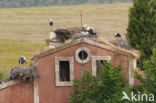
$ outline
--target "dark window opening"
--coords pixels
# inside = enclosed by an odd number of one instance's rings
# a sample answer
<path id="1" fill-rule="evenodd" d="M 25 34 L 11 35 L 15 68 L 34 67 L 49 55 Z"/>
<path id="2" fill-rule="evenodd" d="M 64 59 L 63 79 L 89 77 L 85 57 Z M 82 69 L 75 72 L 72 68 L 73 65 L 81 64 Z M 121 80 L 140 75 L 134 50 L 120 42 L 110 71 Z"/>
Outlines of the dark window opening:
<path id="1" fill-rule="evenodd" d="M 103 66 L 104 62 L 108 62 L 105 60 L 97 60 L 96 63 L 97 75 L 98 77 L 100 75 L 100 71 L 103 70 L 104 67 Z"/>
<path id="2" fill-rule="evenodd" d="M 88 55 L 88 53 L 86 51 L 82 50 L 81 50 L 78 55 L 81 60 L 83 60 L 87 59 Z"/>
<path id="3" fill-rule="evenodd" d="M 59 61 L 59 71 L 60 81 L 70 81 L 70 65 L 69 61 Z"/>

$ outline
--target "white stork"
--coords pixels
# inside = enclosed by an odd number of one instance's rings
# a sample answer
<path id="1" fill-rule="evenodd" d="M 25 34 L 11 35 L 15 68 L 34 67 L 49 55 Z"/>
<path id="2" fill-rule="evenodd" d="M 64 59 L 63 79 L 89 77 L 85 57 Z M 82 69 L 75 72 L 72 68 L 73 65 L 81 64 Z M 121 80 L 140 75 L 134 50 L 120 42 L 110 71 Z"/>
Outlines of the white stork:
<path id="1" fill-rule="evenodd" d="M 25 57 L 23 56 L 22 55 L 19 59 L 19 64 L 23 64 L 28 62 L 27 61 Z"/>
<path id="2" fill-rule="evenodd" d="M 115 33 L 115 35 L 114 33 L 115 37 L 117 37 L 121 38 L 121 37 L 120 33 Z"/>
<path id="3" fill-rule="evenodd" d="M 53 22 L 51 18 L 49 20 L 49 25 L 52 26 L 53 26 Z"/>

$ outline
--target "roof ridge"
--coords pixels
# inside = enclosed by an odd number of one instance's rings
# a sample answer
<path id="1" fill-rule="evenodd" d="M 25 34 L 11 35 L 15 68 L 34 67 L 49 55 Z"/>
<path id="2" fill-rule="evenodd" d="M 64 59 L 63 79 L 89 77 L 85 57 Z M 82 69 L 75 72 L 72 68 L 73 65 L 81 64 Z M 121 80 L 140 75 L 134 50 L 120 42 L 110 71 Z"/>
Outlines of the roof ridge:
<path id="1" fill-rule="evenodd" d="M 119 50 L 121 50 L 131 54 L 137 59 L 141 56 L 140 55 L 139 51 L 133 51 L 127 50 L 118 46 L 116 46 L 103 39 L 99 39 L 96 41 L 103 43 L 105 43 L 107 45 Z M 137 52 L 137 53 L 136 54 L 136 52 Z"/>
<path id="2" fill-rule="evenodd" d="M 100 47 L 108 49 L 114 51 L 124 54 L 128 55 L 129 54 L 133 55 L 137 60 L 140 56 L 140 55 L 139 51 L 133 51 L 127 50 L 118 46 L 116 46 L 103 39 L 99 38 L 91 38 L 93 39 L 89 38 L 91 39 L 85 38 L 83 38 L 85 43 L 86 43 Z M 71 46 L 81 43 L 81 38 L 73 40 L 70 39 L 66 41 L 65 42 L 63 45 L 58 46 L 55 48 L 46 48 L 46 49 L 42 51 L 38 54 L 33 57 L 33 59 L 37 57 L 39 57 L 39 58 L 50 54 L 51 53 L 56 52 Z"/>

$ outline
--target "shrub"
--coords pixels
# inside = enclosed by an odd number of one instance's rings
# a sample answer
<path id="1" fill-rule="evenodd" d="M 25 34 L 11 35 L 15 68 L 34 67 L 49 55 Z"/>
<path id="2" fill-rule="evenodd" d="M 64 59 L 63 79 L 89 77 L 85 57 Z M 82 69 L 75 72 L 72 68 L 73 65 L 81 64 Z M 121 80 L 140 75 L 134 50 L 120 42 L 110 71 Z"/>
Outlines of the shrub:
<path id="1" fill-rule="evenodd" d="M 103 66 L 103 70 L 100 71 L 100 73 L 99 77 L 90 76 L 92 75 L 88 72 L 85 73 L 84 77 L 80 79 L 74 80 L 73 89 L 70 96 L 70 103 L 120 103 L 123 95 L 122 96 L 122 91 L 126 89 L 125 88 L 126 81 L 124 77 L 124 76 L 121 75 L 121 66 L 115 67 L 112 66 L 112 64 L 105 62 L 104 62 Z"/>

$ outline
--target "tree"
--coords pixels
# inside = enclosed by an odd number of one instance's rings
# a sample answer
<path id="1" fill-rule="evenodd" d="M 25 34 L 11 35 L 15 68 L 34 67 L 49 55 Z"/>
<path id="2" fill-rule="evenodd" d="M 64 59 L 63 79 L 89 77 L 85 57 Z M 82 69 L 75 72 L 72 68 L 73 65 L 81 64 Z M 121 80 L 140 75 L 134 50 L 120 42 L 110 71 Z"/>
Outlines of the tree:
<path id="1" fill-rule="evenodd" d="M 150 94 L 154 95 L 155 97 L 156 93 L 156 62 L 155 64 L 156 58 L 156 48 L 153 49 L 153 54 L 149 60 L 144 61 L 144 66 L 143 64 L 144 68 L 146 68 L 144 72 L 145 78 L 141 77 L 143 76 L 137 73 L 136 74 L 137 78 L 141 81 L 142 85 L 138 88 L 141 88 L 142 92 L 149 95 Z M 155 103 L 156 101 L 155 99 L 153 103 Z"/>
<path id="2" fill-rule="evenodd" d="M 133 7 L 130 9 L 129 14 L 129 22 L 126 37 L 129 42 L 130 45 L 134 48 L 140 51 L 141 52 L 141 56 L 138 63 L 139 67 L 143 68 L 143 61 L 149 59 L 150 55 L 151 57 L 153 45 L 156 43 L 156 17 L 155 19 L 156 13 L 153 13 L 154 9 L 151 8 L 154 7 L 150 4 L 152 4 L 156 1 L 153 1 L 153 3 L 151 3 L 151 0 L 134 0 Z"/>
<path id="3" fill-rule="evenodd" d="M 153 54 L 150 59 L 145 61 L 144 64 L 144 68 L 146 68 L 144 72 L 146 76 L 146 78 L 142 78 L 141 75 L 139 75 L 137 74 L 138 79 L 142 82 L 142 88 L 143 88 L 145 93 L 149 94 L 153 93 L 152 94 L 156 95 L 156 47 L 153 51 Z"/>
<path id="4" fill-rule="evenodd" d="M 103 70 L 100 71 L 100 73 L 99 77 L 95 77 L 91 76 L 89 72 L 86 72 L 83 78 L 81 79 L 74 80 L 73 89 L 73 90 L 70 96 L 70 103 L 120 103 L 121 101 L 122 95 L 123 97 L 122 92 L 125 88 L 125 84 L 126 82 L 125 78 L 121 75 L 121 66 L 115 67 L 112 66 L 112 64 L 105 62 L 104 62 L 103 66 Z"/>

